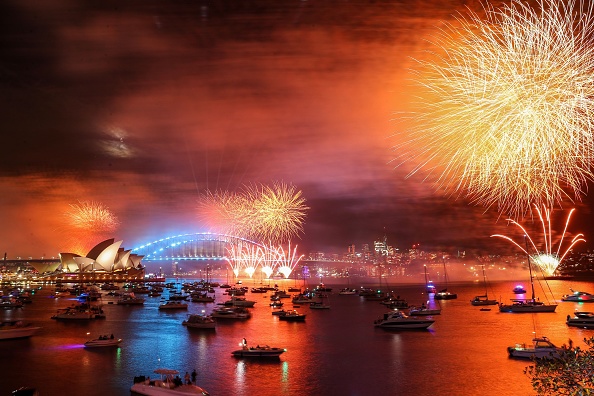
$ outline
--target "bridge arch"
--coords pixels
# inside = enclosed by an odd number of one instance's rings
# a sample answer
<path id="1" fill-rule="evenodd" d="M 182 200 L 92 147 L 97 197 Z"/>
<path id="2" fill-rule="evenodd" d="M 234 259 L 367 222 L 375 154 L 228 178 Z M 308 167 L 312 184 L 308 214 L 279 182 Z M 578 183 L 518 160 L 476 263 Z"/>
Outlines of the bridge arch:
<path id="1" fill-rule="evenodd" d="M 259 243 L 231 235 L 205 232 L 203 233 L 191 233 L 178 235 L 160 239 L 140 246 L 133 249 L 132 252 L 139 255 L 143 255 L 143 261 L 192 260 L 226 260 L 228 256 L 228 250 L 231 246 L 246 245 L 263 246 Z"/>

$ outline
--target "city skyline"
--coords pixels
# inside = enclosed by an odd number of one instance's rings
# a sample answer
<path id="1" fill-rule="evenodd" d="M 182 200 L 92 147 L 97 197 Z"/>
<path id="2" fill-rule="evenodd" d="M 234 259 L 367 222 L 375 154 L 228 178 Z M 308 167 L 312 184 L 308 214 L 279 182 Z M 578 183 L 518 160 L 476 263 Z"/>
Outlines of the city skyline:
<path id="1" fill-rule="evenodd" d="M 55 0 L 41 3 L 21 2 L 3 5 L 2 35 L 6 48 L 0 61 L 5 115 L 1 120 L 3 156 L 0 160 L 0 210 L 3 215 L 2 248 L 9 256 L 54 256 L 70 247 L 72 235 L 92 239 L 114 237 L 132 247 L 178 233 L 208 231 L 198 218 L 198 200 L 206 191 L 237 191 L 252 183 L 289 183 L 301 191 L 309 209 L 300 235 L 291 241 L 301 252 L 318 251 L 341 252 L 352 244 L 359 246 L 387 236 L 390 244 L 403 249 L 419 242 L 423 247 L 484 252 L 514 249 L 489 236 L 513 232 L 501 213 L 434 190 L 421 174 L 406 178 L 413 165 L 398 167 L 391 163 L 398 118 L 416 98 L 411 86 L 411 69 L 427 49 L 427 41 L 466 7 L 468 2 L 377 3 L 254 2 L 244 6 L 230 1 L 146 5 L 139 1 L 91 5 Z M 110 211 L 118 221 L 108 235 L 95 229 L 77 235 L 64 218 L 74 206 L 94 201 Z M 554 215 L 561 219 L 570 208 L 577 208 L 570 232 L 584 233 L 586 241 L 576 249 L 593 248 L 590 239 L 592 198 L 586 194 L 582 203 L 566 203 Z M 480 13 L 480 3 L 467 6 Z"/>

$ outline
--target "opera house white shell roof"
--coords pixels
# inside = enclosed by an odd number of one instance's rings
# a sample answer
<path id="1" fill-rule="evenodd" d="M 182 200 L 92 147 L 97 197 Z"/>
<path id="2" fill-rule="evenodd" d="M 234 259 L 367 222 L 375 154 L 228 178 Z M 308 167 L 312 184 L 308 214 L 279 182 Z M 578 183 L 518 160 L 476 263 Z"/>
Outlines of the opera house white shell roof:
<path id="1" fill-rule="evenodd" d="M 142 267 L 141 263 L 142 255 L 131 254 L 131 250 L 125 250 L 121 247 L 122 241 L 116 241 L 113 239 L 108 239 L 94 246 L 85 257 L 72 253 L 59 253 L 60 263 L 58 267 L 67 272 L 88 272 L 92 271 L 107 272 L 111 272 L 119 270 L 137 269 Z"/>

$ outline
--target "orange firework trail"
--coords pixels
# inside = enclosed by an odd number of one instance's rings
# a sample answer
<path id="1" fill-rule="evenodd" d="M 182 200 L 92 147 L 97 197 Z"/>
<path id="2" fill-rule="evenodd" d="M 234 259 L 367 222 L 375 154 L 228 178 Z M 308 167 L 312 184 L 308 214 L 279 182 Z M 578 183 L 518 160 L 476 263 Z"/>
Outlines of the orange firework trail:
<path id="1" fill-rule="evenodd" d="M 564 241 L 571 217 L 575 209 L 572 209 L 568 214 L 563 231 L 561 235 L 557 249 L 553 248 L 551 212 L 547 209 L 535 207 L 542 226 L 543 236 L 543 246 L 539 249 L 524 227 L 512 219 L 508 219 L 510 223 L 516 225 L 522 231 L 533 250 L 532 255 L 528 250 L 528 246 L 525 247 L 511 238 L 507 236 L 499 234 L 492 235 L 492 237 L 498 237 L 509 241 L 516 246 L 536 263 L 547 276 L 553 275 L 557 268 L 569 252 L 577 243 L 586 241 L 581 233 L 572 238 L 570 243 L 565 250 L 561 250 Z"/>

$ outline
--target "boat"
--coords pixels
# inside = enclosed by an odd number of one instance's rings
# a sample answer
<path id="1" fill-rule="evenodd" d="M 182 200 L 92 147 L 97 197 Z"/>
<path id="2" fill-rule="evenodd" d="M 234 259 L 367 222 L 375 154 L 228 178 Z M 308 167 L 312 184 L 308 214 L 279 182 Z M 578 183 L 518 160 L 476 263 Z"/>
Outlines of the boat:
<path id="1" fill-rule="evenodd" d="M 165 368 L 161 368 L 154 370 L 154 373 L 159 374 L 160 378 L 151 381 L 150 377 L 140 376 L 134 377 L 134 383 L 130 389 L 133 392 L 140 395 L 153 396 L 167 396 L 171 395 L 175 396 L 202 395 L 204 396 L 209 395 L 208 391 L 195 384 L 184 384 L 179 375 L 179 371 Z"/>
<path id="2" fill-rule="evenodd" d="M 283 306 L 284 304 L 283 302 L 279 301 L 274 301 L 269 304 L 271 306 L 269 307 L 275 308 L 279 308 Z"/>
<path id="3" fill-rule="evenodd" d="M 357 294 L 357 290 L 352 288 L 344 288 L 340 290 L 338 294 L 341 295 L 355 295 Z"/>
<path id="4" fill-rule="evenodd" d="M 255 305 L 256 301 L 251 300 L 247 300 L 245 297 L 237 296 L 233 296 L 228 300 L 221 304 L 227 306 L 231 306 L 244 307 L 251 308 Z"/>
<path id="5" fill-rule="evenodd" d="M 314 301 L 314 299 L 308 294 L 302 293 L 292 298 L 292 302 L 293 304 L 297 304 L 310 303 Z"/>
<path id="6" fill-rule="evenodd" d="M 265 358 L 277 358 L 283 353 L 287 350 L 283 348 L 271 347 L 267 345 L 252 347 L 248 347 L 245 337 L 240 344 L 241 348 L 230 353 L 236 357 L 242 357 Z"/>
<path id="7" fill-rule="evenodd" d="M 83 304 L 81 305 L 73 306 L 63 309 L 59 309 L 57 313 L 51 317 L 51 319 L 62 320 L 84 320 L 105 319 L 105 315 L 103 310 L 100 306 L 96 306 Z"/>
<path id="8" fill-rule="evenodd" d="M 523 359 L 543 359 L 559 357 L 565 349 L 555 346 L 548 338 L 543 336 L 532 339 L 533 343 L 532 345 L 518 344 L 508 347 L 507 350 L 510 358 Z"/>
<path id="9" fill-rule="evenodd" d="M 11 396 L 39 396 L 39 393 L 36 388 L 28 387 L 21 387 L 11 392 Z"/>
<path id="10" fill-rule="evenodd" d="M 587 292 L 579 291 L 575 291 L 571 289 L 572 294 L 564 295 L 561 299 L 562 301 L 577 302 L 594 302 L 594 294 L 589 293 Z"/>
<path id="11" fill-rule="evenodd" d="M 244 307 L 221 307 L 221 308 L 213 310 L 211 314 L 212 317 L 218 319 L 237 319 L 242 320 L 251 318 L 251 313 Z"/>
<path id="12" fill-rule="evenodd" d="M 216 322 L 214 318 L 210 315 L 198 314 L 190 314 L 187 319 L 181 323 L 188 328 L 207 329 L 216 329 Z"/>
<path id="13" fill-rule="evenodd" d="M 575 311 L 573 319 L 570 315 L 567 315 L 566 324 L 569 326 L 582 328 L 587 329 L 594 329 L 594 312 Z"/>
<path id="14" fill-rule="evenodd" d="M 319 295 L 320 300 L 319 301 L 315 301 L 310 303 L 310 309 L 330 309 L 330 305 L 324 302 L 324 298 L 327 296 L 321 292 Z"/>
<path id="15" fill-rule="evenodd" d="M 160 310 L 181 310 L 179 309 L 187 310 L 188 306 L 188 304 L 182 302 L 176 301 L 167 301 L 165 302 L 160 304 L 158 308 Z"/>
<path id="16" fill-rule="evenodd" d="M 498 301 L 493 299 L 489 299 L 488 296 L 487 283 L 484 265 L 483 266 L 483 281 L 485 289 L 485 294 L 483 295 L 478 295 L 476 296 L 470 301 L 471 305 L 476 306 L 480 306 L 497 305 Z"/>
<path id="17" fill-rule="evenodd" d="M 116 302 L 117 305 L 143 305 L 145 301 L 145 299 L 141 297 L 136 297 L 136 295 L 132 292 L 128 293 L 126 293 L 119 299 Z"/>
<path id="18" fill-rule="evenodd" d="M 444 300 L 457 299 L 457 294 L 449 292 L 448 289 L 448 279 L 445 260 L 442 256 L 443 265 L 444 269 L 444 277 L 446 285 L 446 288 L 441 290 L 440 291 L 435 293 L 434 298 L 434 299 L 439 300 Z"/>
<path id="19" fill-rule="evenodd" d="M 0 340 L 14 339 L 31 337 L 37 333 L 40 327 L 35 326 L 30 323 L 26 323 L 22 321 L 18 320 L 12 321 L 6 321 L 0 322 Z"/>
<path id="20" fill-rule="evenodd" d="M 409 308 L 408 315 L 411 316 L 421 316 L 440 315 L 441 313 L 441 308 L 430 308 L 425 305 L 426 304 L 423 304 L 419 307 L 417 307 L 413 306 Z"/>
<path id="21" fill-rule="evenodd" d="M 114 347 L 119 345 L 123 340 L 119 338 L 114 338 L 113 334 L 110 336 L 105 335 L 99 337 L 95 339 L 90 340 L 84 343 L 85 348 L 102 347 Z"/>
<path id="22" fill-rule="evenodd" d="M 526 293 L 526 289 L 521 285 L 516 285 L 512 291 L 515 294 L 522 294 Z"/>
<path id="23" fill-rule="evenodd" d="M 532 268 L 529 255 L 527 255 L 528 265 L 530 277 L 531 291 L 531 299 L 512 299 L 512 304 L 507 304 L 499 303 L 499 312 L 524 313 L 532 313 L 555 312 L 557 304 L 551 304 L 542 302 L 535 298 L 534 279 L 532 273 Z"/>
<path id="24" fill-rule="evenodd" d="M 321 283 L 313 290 L 316 292 L 328 292 L 328 293 L 332 291 L 332 288 L 328 287 L 323 283 Z"/>
<path id="25" fill-rule="evenodd" d="M 378 327 L 386 329 L 427 329 L 436 321 L 432 319 L 424 319 L 406 315 L 401 310 L 395 310 L 384 314 L 382 318 L 378 319 L 374 322 L 375 327 Z"/>
<path id="26" fill-rule="evenodd" d="M 292 292 L 301 293 L 301 288 L 299 287 L 288 287 L 288 292 L 290 293 Z"/>
<path id="27" fill-rule="evenodd" d="M 284 313 L 279 314 L 279 320 L 295 322 L 301 322 L 305 321 L 306 315 L 307 314 L 302 314 L 295 310 L 290 310 L 292 311 L 284 311 Z"/>
<path id="28" fill-rule="evenodd" d="M 15 298 L 10 297 L 8 298 L 3 298 L 0 302 L 0 307 L 4 309 L 22 308 L 24 304 L 23 303 L 23 302 Z"/>
<path id="29" fill-rule="evenodd" d="M 201 302 L 205 303 L 209 302 L 213 302 L 215 301 L 215 297 L 211 296 L 209 296 L 207 292 L 204 292 L 200 293 L 192 293 L 191 296 L 191 301 L 194 302 Z"/>

